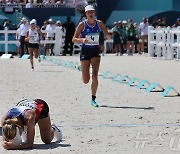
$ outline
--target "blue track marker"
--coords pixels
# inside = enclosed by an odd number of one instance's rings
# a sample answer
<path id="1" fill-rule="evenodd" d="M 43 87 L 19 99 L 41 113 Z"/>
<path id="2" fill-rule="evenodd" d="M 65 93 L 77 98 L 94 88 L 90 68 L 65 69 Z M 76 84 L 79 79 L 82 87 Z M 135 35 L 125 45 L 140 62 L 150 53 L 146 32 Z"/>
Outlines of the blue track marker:
<path id="1" fill-rule="evenodd" d="M 145 80 L 141 80 L 141 82 L 135 87 L 138 89 L 140 89 L 149 81 Z"/>
<path id="2" fill-rule="evenodd" d="M 137 80 L 139 80 L 135 77 L 134 77 L 128 82 L 128 86 L 130 86 Z"/>
<path id="3" fill-rule="evenodd" d="M 70 62 L 66 61 L 65 60 L 64 67 L 68 67 L 68 63 Z"/>
<path id="4" fill-rule="evenodd" d="M 106 78 L 107 76 L 110 72 L 111 71 L 107 71 L 103 74 L 102 78 Z"/>
<path id="5" fill-rule="evenodd" d="M 40 56 L 41 59 L 45 59 L 45 56 L 44 55 L 40 55 Z"/>
<path id="6" fill-rule="evenodd" d="M 122 77 L 118 82 L 120 83 L 127 80 L 124 80 L 129 76 L 125 75 L 123 76 Z"/>
<path id="7" fill-rule="evenodd" d="M 78 65 L 78 63 L 74 63 L 72 67 L 74 69 L 76 69 Z"/>
<path id="8" fill-rule="evenodd" d="M 76 68 L 80 71 L 82 71 L 81 65 L 80 65 Z"/>
<path id="9" fill-rule="evenodd" d="M 67 62 L 67 67 L 69 68 L 71 66 L 72 62 L 70 61 Z"/>
<path id="10" fill-rule="evenodd" d="M 150 92 L 158 86 L 158 84 L 154 82 L 150 85 L 150 86 L 146 88 L 146 92 Z"/>
<path id="11" fill-rule="evenodd" d="M 25 54 L 20 58 L 25 59 L 29 59 L 30 57 L 30 55 L 29 54 Z"/>
<path id="12" fill-rule="evenodd" d="M 168 86 L 163 92 L 163 93 L 160 95 L 164 97 L 174 88 L 172 86 Z"/>
<path id="13" fill-rule="evenodd" d="M 121 75 L 117 73 L 117 74 L 114 75 L 112 79 L 112 81 L 116 81 L 114 80 L 119 76 Z"/>

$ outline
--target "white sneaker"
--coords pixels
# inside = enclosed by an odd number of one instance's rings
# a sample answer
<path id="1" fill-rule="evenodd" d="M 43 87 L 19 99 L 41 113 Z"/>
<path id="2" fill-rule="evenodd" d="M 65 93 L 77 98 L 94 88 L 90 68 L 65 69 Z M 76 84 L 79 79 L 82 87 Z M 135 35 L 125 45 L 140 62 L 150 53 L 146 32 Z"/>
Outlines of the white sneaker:
<path id="1" fill-rule="evenodd" d="M 55 137 L 57 141 L 55 142 L 59 142 L 62 141 L 62 133 L 58 127 L 54 124 L 51 125 L 51 126 L 54 131 L 54 137 Z"/>

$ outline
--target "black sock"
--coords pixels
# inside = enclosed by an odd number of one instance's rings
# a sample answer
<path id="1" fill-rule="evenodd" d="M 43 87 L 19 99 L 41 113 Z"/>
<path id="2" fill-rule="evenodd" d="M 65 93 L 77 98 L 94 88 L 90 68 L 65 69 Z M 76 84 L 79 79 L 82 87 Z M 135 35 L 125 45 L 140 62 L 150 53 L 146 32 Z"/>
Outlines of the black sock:
<path id="1" fill-rule="evenodd" d="M 92 95 L 92 100 L 94 101 L 96 98 L 96 96 Z"/>

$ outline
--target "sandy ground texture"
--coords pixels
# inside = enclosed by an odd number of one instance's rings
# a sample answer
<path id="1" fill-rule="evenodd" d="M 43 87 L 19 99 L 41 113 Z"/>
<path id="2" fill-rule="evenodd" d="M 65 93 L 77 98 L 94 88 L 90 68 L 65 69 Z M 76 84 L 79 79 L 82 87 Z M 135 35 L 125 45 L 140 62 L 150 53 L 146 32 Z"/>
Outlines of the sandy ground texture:
<path id="1" fill-rule="evenodd" d="M 172 60 L 159 60 L 155 58 L 151 58 L 146 55 L 122 56 L 106 55 L 101 58 L 101 65 L 99 75 L 99 86 L 97 96 L 97 101 L 101 107 L 93 108 L 90 103 L 91 99 L 90 84 L 84 85 L 81 79 L 81 72 L 73 69 L 57 65 L 47 61 L 39 62 L 35 60 L 35 72 L 31 71 L 29 60 L 20 59 L 16 57 L 6 60 L 0 59 L 0 119 L 10 107 L 14 107 L 17 102 L 25 98 L 39 98 L 43 99 L 49 104 L 51 120 L 59 126 L 63 133 L 63 141 L 59 144 L 54 143 L 47 145 L 43 144 L 40 138 L 38 127 L 36 125 L 36 135 L 33 150 L 17 150 L 16 153 L 21 154 L 25 153 L 34 154 L 44 153 L 45 154 L 88 154 L 103 153 L 114 154 L 161 154 L 180 153 L 180 97 L 177 97 L 173 91 L 170 92 L 168 97 L 161 97 L 161 88 L 156 88 L 154 92 L 149 93 L 145 91 L 146 85 L 141 89 L 136 88 L 137 82 L 131 87 L 127 85 L 128 80 L 122 83 L 118 83 L 119 77 L 114 81 L 111 80 L 112 75 L 108 75 L 104 80 L 102 77 L 103 72 L 109 70 L 113 75 L 117 73 L 130 76 L 128 78 L 136 77 L 140 80 L 148 80 L 150 83 L 155 82 L 166 88 L 169 84 L 180 92 L 180 61 Z M 65 61 L 79 62 L 79 56 L 54 57 L 52 58 L 62 59 Z M 14 151 L 7 151 L 0 147 L 0 153 L 14 153 Z"/>

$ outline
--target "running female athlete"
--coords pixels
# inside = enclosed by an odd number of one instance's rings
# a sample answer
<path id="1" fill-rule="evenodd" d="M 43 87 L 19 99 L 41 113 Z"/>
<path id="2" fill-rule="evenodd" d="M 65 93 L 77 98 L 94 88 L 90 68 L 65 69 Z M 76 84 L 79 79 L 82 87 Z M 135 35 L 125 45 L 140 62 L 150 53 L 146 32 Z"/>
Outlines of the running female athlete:
<path id="1" fill-rule="evenodd" d="M 29 42 L 28 49 L 30 56 L 30 61 L 32 69 L 33 72 L 34 70 L 33 56 L 35 56 L 35 58 L 38 58 L 40 53 L 39 52 L 39 46 L 40 40 L 39 35 L 43 36 L 43 34 L 40 30 L 36 25 L 36 19 L 32 19 L 30 22 L 30 28 L 27 32 L 27 34 L 25 40 Z"/>
<path id="2" fill-rule="evenodd" d="M 35 124 L 38 123 L 40 131 L 41 138 L 44 143 L 47 144 L 51 143 L 51 142 L 55 136 L 56 139 L 59 143 L 62 139 L 62 134 L 55 124 L 51 124 L 51 122 L 49 112 L 49 108 L 47 104 L 44 100 L 38 99 L 33 100 L 27 99 L 26 99 L 17 103 L 15 107 L 10 109 L 2 119 L 1 123 L 2 127 L 2 145 L 5 149 L 10 150 L 25 149 L 29 149 L 33 147 L 34 140 L 35 134 Z"/>
<path id="3" fill-rule="evenodd" d="M 84 21 L 80 23 L 79 24 L 76 30 L 73 38 L 73 42 L 76 43 L 82 43 L 82 47 L 80 55 L 81 66 L 82 70 L 82 79 L 85 84 L 86 84 L 89 82 L 90 78 L 90 65 L 92 65 L 92 79 L 91 90 L 92 98 L 91 105 L 95 107 L 98 107 L 98 105 L 95 100 L 96 98 L 96 94 L 98 86 L 98 74 L 100 63 L 100 58 L 99 39 L 99 34 L 102 30 L 103 32 L 105 37 L 108 38 L 109 38 L 108 32 L 106 28 L 106 27 L 102 21 L 95 19 L 95 10 L 93 6 L 91 5 L 87 5 L 85 8 L 85 12 L 87 20 Z"/>

